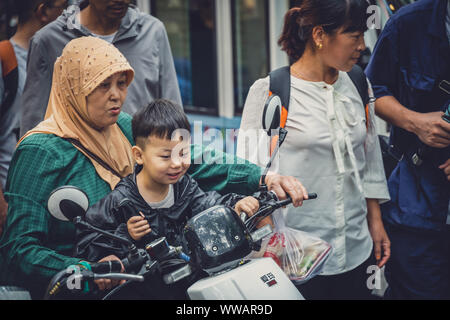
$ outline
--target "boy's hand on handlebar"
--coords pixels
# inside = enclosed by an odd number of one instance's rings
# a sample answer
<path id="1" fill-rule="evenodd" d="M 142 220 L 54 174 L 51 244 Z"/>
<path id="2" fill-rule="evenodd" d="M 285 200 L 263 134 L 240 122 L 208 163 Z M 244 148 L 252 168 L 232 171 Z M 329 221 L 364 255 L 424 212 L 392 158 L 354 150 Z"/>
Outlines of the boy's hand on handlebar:
<path id="1" fill-rule="evenodd" d="M 256 198 L 252 197 L 247 197 L 237 202 L 234 209 L 237 213 L 240 216 L 242 212 L 246 212 L 244 213 L 249 217 L 253 216 L 259 209 L 260 207 L 259 202 Z M 263 227 L 268 224 L 270 224 L 273 228 L 273 221 L 271 217 L 270 216 L 261 220 L 256 226 L 258 229 Z"/>
<path id="2" fill-rule="evenodd" d="M 99 280 L 95 280 L 94 283 L 98 286 L 99 290 L 103 291 L 105 290 L 109 290 L 113 288 L 126 282 L 125 280 L 120 280 L 122 281 L 117 280 L 105 279 L 101 279 Z M 116 260 L 120 262 L 119 258 L 113 255 L 110 255 L 98 261 L 99 262 L 113 261 Z M 125 271 L 123 264 L 122 267 L 121 272 Z"/>
<path id="3" fill-rule="evenodd" d="M 132 217 L 128 220 L 127 225 L 128 233 L 130 234 L 131 238 L 135 240 L 136 241 L 140 241 L 143 237 L 151 232 L 151 230 L 150 226 L 148 222 L 145 218 L 141 212 L 141 216 L 136 216 Z"/>
<path id="4" fill-rule="evenodd" d="M 294 207 L 302 206 L 304 199 L 308 199 L 308 193 L 305 187 L 295 178 L 291 176 L 282 176 L 278 174 L 269 172 L 266 177 L 265 181 L 267 185 L 269 190 L 274 192 L 280 200 L 285 200 L 289 194 L 293 202 Z"/>
<path id="5" fill-rule="evenodd" d="M 237 213 L 239 216 L 242 212 L 246 213 L 248 217 L 250 217 L 256 213 L 259 209 L 259 202 L 256 198 L 252 197 L 247 197 L 243 199 L 236 203 L 234 209 Z"/>

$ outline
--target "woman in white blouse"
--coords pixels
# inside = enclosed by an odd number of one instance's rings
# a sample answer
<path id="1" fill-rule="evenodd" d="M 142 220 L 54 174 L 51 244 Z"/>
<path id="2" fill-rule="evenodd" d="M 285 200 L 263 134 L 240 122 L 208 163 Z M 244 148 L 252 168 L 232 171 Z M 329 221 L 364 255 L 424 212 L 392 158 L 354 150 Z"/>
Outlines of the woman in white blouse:
<path id="1" fill-rule="evenodd" d="M 275 165 L 280 174 L 296 176 L 308 190 L 318 193 L 319 199 L 302 204 L 301 208 L 287 207 L 285 214 L 287 226 L 313 234 L 333 244 L 333 251 L 321 274 L 298 288 L 307 299 L 369 299 L 372 282 L 369 278 L 374 272 L 370 265 L 384 266 L 390 255 L 390 243 L 382 222 L 379 202 L 390 200 L 375 126 L 374 105 L 370 103 L 368 120 L 360 94 L 346 72 L 350 71 L 357 62 L 361 52 L 365 49 L 364 33 L 367 29 L 367 2 L 363 0 L 304 0 L 299 7 L 293 8 L 286 13 L 284 30 L 278 42 L 293 62 L 291 66 L 291 91 L 289 112 L 286 127 L 288 135 L 280 150 L 278 161 Z M 258 133 L 258 149 L 247 138 L 261 128 L 263 107 L 269 95 L 269 77 L 256 81 L 251 88 L 245 105 L 238 142 L 238 156 L 248 159 L 262 166 L 266 164 L 269 153 L 269 137 L 264 133 Z"/>

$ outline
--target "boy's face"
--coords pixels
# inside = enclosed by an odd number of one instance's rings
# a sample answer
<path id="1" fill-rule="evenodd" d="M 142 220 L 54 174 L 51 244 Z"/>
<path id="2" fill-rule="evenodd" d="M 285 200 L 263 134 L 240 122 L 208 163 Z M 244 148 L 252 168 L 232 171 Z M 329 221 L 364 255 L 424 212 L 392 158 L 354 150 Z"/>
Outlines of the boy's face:
<path id="1" fill-rule="evenodd" d="M 146 140 L 142 148 L 138 146 L 133 146 L 133 154 L 137 163 L 144 166 L 141 173 L 145 175 L 145 179 L 150 183 L 155 183 L 165 185 L 175 184 L 177 182 L 185 175 L 190 166 L 190 141 L 181 139 L 181 136 L 175 136 L 173 140 L 171 140 L 154 136 L 150 136 Z"/>

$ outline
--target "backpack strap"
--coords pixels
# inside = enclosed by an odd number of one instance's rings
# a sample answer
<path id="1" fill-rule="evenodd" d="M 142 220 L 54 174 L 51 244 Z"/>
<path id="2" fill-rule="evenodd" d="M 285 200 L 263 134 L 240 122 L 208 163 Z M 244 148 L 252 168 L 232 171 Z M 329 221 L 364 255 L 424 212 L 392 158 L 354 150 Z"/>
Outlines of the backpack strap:
<path id="1" fill-rule="evenodd" d="M 366 105 L 369 103 L 370 99 L 368 91 L 368 85 L 366 76 L 364 72 L 360 66 L 355 64 L 351 71 L 347 73 L 357 89 L 359 94 L 361 97 L 364 105 Z"/>
<path id="2" fill-rule="evenodd" d="M 0 119 L 7 112 L 12 105 L 16 96 L 18 85 L 18 66 L 16 57 L 13 46 L 9 40 L 5 40 L 0 42 L 0 59 L 2 67 L 2 77 L 5 87 L 4 98 L 3 102 L 0 106 Z"/>
<path id="3" fill-rule="evenodd" d="M 369 103 L 371 102 L 371 98 L 369 94 L 369 89 L 366 76 L 363 70 L 359 65 L 355 64 L 351 71 L 347 73 L 355 86 L 362 100 L 365 109 L 366 121 L 366 126 L 368 129 L 369 121 Z"/>
<path id="4" fill-rule="evenodd" d="M 280 127 L 284 129 L 287 121 L 290 99 L 291 84 L 290 77 L 290 66 L 287 66 L 280 68 L 273 71 L 269 74 L 270 78 L 270 83 L 269 96 L 276 95 L 280 98 L 282 106 L 280 121 Z M 270 150 L 271 157 L 278 144 L 279 136 L 275 136 L 271 137 Z"/>
<path id="5" fill-rule="evenodd" d="M 290 79 L 290 67 L 286 66 L 273 71 L 269 74 L 270 78 L 270 89 L 269 96 L 274 95 L 272 94 L 278 95 L 282 103 L 280 127 L 284 128 L 286 124 L 288 114 L 290 99 L 291 82 Z"/>

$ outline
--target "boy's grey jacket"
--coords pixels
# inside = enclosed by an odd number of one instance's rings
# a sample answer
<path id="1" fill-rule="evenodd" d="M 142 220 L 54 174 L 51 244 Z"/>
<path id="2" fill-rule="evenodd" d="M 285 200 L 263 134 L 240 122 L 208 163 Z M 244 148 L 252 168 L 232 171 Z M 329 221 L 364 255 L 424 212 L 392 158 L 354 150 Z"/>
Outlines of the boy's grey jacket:
<path id="1" fill-rule="evenodd" d="M 143 167 L 136 167 L 135 172 L 122 180 L 110 194 L 91 207 L 87 210 L 85 221 L 103 230 L 108 231 L 134 242 L 138 247 L 142 247 L 159 238 L 166 237 L 170 246 L 182 246 L 182 231 L 185 224 L 190 218 L 216 205 L 224 205 L 232 207 L 245 196 L 230 194 L 223 196 L 216 192 L 205 192 L 200 189 L 196 181 L 186 174 L 174 187 L 174 204 L 171 208 L 163 209 L 152 209 L 139 193 L 136 181 L 136 175 Z M 128 248 L 95 232 L 87 230 L 77 230 L 77 243 L 74 256 L 93 261 L 97 261 L 109 255 L 115 255 L 120 258 L 125 258 L 128 253 Z M 132 216 L 139 216 L 139 212 L 143 212 L 153 231 L 137 243 L 128 235 L 127 222 Z M 128 206 L 131 201 L 132 207 Z"/>
<path id="2" fill-rule="evenodd" d="M 162 22 L 153 16 L 141 12 L 135 7 L 129 6 L 126 16 L 122 20 L 120 27 L 112 42 L 126 58 L 135 71 L 135 77 L 128 90 L 128 94 L 122 110 L 132 115 L 139 109 L 156 99 L 161 98 L 172 100 L 181 106 L 182 103 L 172 55 L 166 31 Z M 84 36 L 92 36 L 91 32 L 75 21 L 75 17 L 80 10 L 74 10 L 75 6 L 70 6 L 60 17 L 37 32 L 31 40 L 27 66 L 27 77 L 22 98 L 21 136 L 34 127 L 44 119 L 50 93 L 54 63 L 61 54 L 66 44 L 76 38 Z"/>

